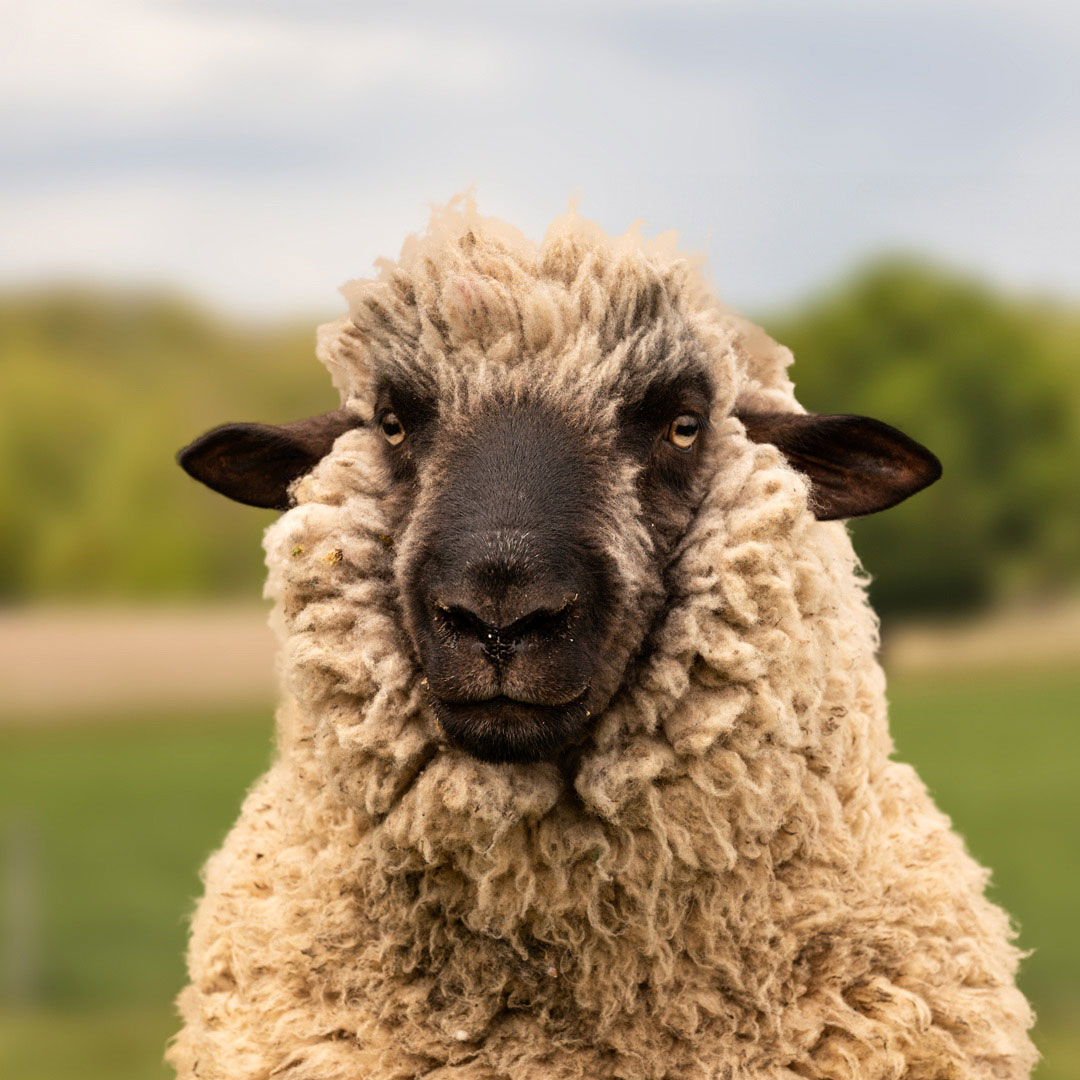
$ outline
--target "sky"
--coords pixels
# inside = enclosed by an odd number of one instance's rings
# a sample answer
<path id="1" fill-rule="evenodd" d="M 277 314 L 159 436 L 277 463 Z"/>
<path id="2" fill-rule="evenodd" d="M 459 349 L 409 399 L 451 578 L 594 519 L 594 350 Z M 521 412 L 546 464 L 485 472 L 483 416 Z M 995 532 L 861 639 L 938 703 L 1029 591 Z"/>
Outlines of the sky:
<path id="1" fill-rule="evenodd" d="M 615 233 L 642 219 L 647 232 L 678 231 L 687 250 L 707 252 L 712 278 L 727 303 L 752 312 L 793 303 L 883 250 L 918 252 L 1008 288 L 1072 298 L 1080 295 L 1080 4 L 1047 0 L 837 0 L 698 3 L 691 0 L 549 0 L 545 4 L 248 0 L 3 0 L 0 7 L 0 288 L 22 287 L 60 278 L 104 285 L 172 286 L 228 312 L 254 318 L 340 311 L 339 284 L 371 273 L 374 258 L 396 254 L 405 235 L 423 227 L 431 206 L 472 185 L 482 213 L 503 217 L 534 237 L 576 197 L 581 212 Z"/>

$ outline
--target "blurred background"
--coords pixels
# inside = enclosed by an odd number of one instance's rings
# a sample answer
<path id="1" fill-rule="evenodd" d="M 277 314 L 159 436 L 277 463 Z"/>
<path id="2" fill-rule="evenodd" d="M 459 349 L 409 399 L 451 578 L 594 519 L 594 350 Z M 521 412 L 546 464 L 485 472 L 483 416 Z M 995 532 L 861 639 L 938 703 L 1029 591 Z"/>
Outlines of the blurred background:
<path id="1" fill-rule="evenodd" d="M 582 212 L 617 233 L 641 217 L 649 231 L 678 230 L 687 249 L 706 251 L 717 291 L 795 350 L 799 393 L 810 410 L 870 413 L 903 428 L 943 457 L 945 479 L 907 505 L 853 526 L 883 620 L 895 740 L 993 875 L 993 896 L 1013 913 L 1030 956 L 1021 979 L 1038 1011 L 1043 1080 L 1080 1076 L 1080 844 L 1080 559 L 1080 77 L 1080 8 L 1051 0 L 647 2 L 357 4 L 343 0 L 15 0 L 0 11 L 5 56 L 0 68 L 0 903 L 0 1075 L 10 1080 L 160 1078 L 200 863 L 222 837 L 271 751 L 271 646 L 260 596 L 264 513 L 216 499 L 174 467 L 175 449 L 222 420 L 284 421 L 337 404 L 313 350 L 313 325 L 343 309 L 334 289 L 425 223 L 428 204 L 474 183 L 482 212 L 506 218 L 534 236 L 579 192 Z"/>

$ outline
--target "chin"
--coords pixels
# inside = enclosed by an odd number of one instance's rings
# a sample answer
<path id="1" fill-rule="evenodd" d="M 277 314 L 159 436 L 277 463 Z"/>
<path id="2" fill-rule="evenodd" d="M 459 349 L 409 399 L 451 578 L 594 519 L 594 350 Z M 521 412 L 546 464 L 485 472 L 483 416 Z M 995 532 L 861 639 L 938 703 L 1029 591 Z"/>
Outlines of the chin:
<path id="1" fill-rule="evenodd" d="M 433 696 L 432 706 L 441 731 L 450 744 L 484 762 L 525 764 L 557 759 L 563 751 L 581 741 L 585 733 L 590 713 L 585 704 L 586 692 L 570 702 L 559 706 L 527 703 L 504 697 L 498 697 L 483 701 L 452 703 Z"/>

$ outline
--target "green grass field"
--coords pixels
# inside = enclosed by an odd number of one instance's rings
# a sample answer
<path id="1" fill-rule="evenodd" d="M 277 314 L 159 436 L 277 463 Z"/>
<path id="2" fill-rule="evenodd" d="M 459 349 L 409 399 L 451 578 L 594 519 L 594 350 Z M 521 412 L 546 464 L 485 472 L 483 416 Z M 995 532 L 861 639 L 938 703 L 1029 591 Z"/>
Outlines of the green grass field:
<path id="1" fill-rule="evenodd" d="M 243 793 L 270 758 L 270 709 L 255 712 L 202 717 L 168 716 L 64 726 L 0 729 L 0 985 L 6 996 L 0 1014 L 0 1076 L 7 1080 L 144 1080 L 169 1076 L 160 1061 L 164 1041 L 175 1028 L 170 1002 L 182 982 L 186 918 L 199 891 L 198 867 L 232 821 Z M 1074 908 L 1080 879 L 1080 850 L 1074 838 L 1080 803 L 1076 764 L 1080 750 L 1080 674 L 893 680 L 893 728 L 900 756 L 915 763 L 978 857 L 995 868 L 994 894 L 1018 919 L 1024 946 L 1036 950 L 1025 966 L 1023 984 L 1041 1014 L 1036 1038 L 1045 1056 L 1040 1080 L 1070 1080 L 1080 1075 L 1080 937 Z"/>

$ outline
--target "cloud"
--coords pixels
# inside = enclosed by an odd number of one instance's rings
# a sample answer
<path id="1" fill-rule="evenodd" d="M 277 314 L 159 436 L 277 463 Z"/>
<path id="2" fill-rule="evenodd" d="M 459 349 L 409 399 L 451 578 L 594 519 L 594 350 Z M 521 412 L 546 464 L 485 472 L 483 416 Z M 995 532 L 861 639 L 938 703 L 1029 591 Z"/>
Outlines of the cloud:
<path id="1" fill-rule="evenodd" d="M 366 270 L 425 220 L 425 204 L 476 182 L 482 206 L 537 235 L 574 189 L 584 190 L 583 211 L 615 231 L 642 217 L 655 229 L 677 228 L 691 247 L 709 246 L 717 281 L 733 304 L 751 306 L 780 303 L 880 245 L 923 248 L 1011 283 L 1080 292 L 1080 226 L 1070 205 L 1080 171 L 1077 15 L 1051 3 L 974 5 L 967 0 L 797 3 L 655 4 L 639 0 L 613 8 L 604 0 L 544 5 L 399 3 L 394 5 L 228 0 L 184 5 L 118 0 L 24 0 L 8 33 L 21 47 L 0 78 L 10 134 L 0 148 L 0 276 L 10 281 L 64 273 L 139 280 L 162 279 L 248 312 L 336 308 L 335 285 Z"/>
<path id="2" fill-rule="evenodd" d="M 25 129 L 44 123 L 73 128 L 82 120 L 103 131 L 149 121 L 170 127 L 194 113 L 208 118 L 235 113 L 253 120 L 279 109 L 287 118 L 294 95 L 308 107 L 331 106 L 348 94 L 392 93 L 396 86 L 435 86 L 446 89 L 489 87 L 499 76 L 504 59 L 495 42 L 478 41 L 457 33 L 429 33 L 418 27 L 389 24 L 331 26 L 321 22 L 293 22 L 261 13 L 171 6 L 127 0 L 30 0 L 15 5 L 8 16 L 7 36 L 18 43 L 0 70 L 0 97 L 17 106 Z"/>

